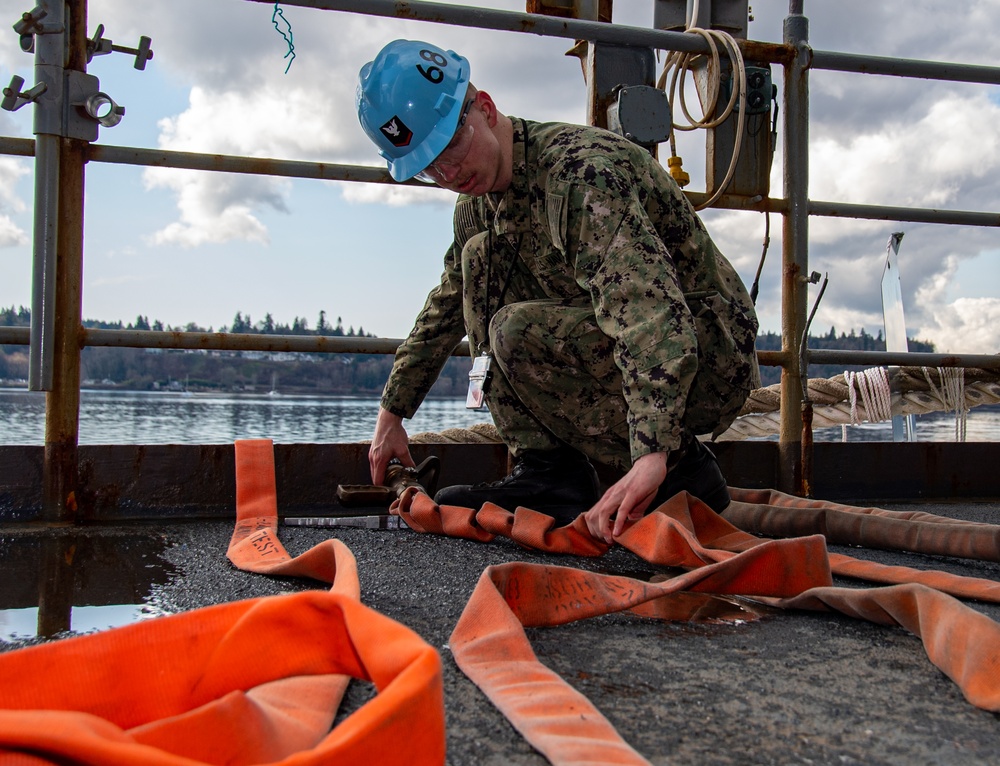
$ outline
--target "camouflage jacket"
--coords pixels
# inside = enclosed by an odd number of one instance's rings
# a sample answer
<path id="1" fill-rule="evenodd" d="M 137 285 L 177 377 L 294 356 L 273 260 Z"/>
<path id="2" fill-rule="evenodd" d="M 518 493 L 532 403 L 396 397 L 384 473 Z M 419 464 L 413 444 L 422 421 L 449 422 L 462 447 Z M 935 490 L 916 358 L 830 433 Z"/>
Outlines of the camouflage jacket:
<path id="1" fill-rule="evenodd" d="M 623 393 L 628 407 L 632 459 L 652 451 L 670 451 L 678 446 L 687 395 L 700 363 L 730 381 L 759 385 L 754 346 L 758 320 L 742 280 L 714 244 L 697 214 L 663 166 L 642 148 L 608 131 L 560 123 L 539 124 L 511 117 L 514 127 L 513 181 L 507 192 L 478 198 L 460 197 L 456 205 L 454 240 L 447 251 L 442 282 L 430 293 L 410 335 L 399 348 L 381 405 L 403 418 L 412 416 L 467 328 L 479 327 L 490 318 L 463 316 L 461 248 L 472 234 L 492 228 L 495 239 L 518 249 L 522 261 L 505 300 L 555 299 L 592 305 L 599 327 L 616 341 L 616 363 L 623 373 Z"/>

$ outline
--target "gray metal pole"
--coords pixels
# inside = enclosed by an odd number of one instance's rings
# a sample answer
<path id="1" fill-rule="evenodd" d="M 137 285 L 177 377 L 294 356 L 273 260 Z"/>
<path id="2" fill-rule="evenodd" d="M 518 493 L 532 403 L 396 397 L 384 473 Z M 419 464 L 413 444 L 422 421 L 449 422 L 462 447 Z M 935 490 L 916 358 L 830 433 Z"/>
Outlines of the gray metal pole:
<path id="1" fill-rule="evenodd" d="M 802 407 L 802 377 L 806 372 L 800 368 L 799 344 L 805 326 L 807 310 L 808 238 L 808 153 L 809 131 L 808 68 L 808 19 L 801 13 L 802 3 L 793 1 L 784 23 L 784 42 L 796 49 L 796 55 L 784 70 L 784 154 L 783 165 L 784 195 L 788 203 L 788 209 L 783 218 L 782 329 L 782 352 L 784 356 L 781 381 L 778 487 L 786 492 L 798 491 L 801 479 Z"/>
<path id="2" fill-rule="evenodd" d="M 958 82 L 989 84 L 1000 84 L 1000 67 L 968 65 L 920 60 L 911 60 L 815 50 L 812 53 L 812 68 L 817 69 L 867 74 L 929 79 Z"/>
<path id="3" fill-rule="evenodd" d="M 31 345 L 29 351 L 29 391 L 47 391 L 52 389 L 54 350 L 56 259 L 59 213 L 59 175 L 65 55 L 65 3 L 61 0 L 42 0 L 39 7 L 45 11 L 44 26 L 48 32 L 34 35 L 36 82 L 46 86 L 34 104 L 35 162 L 35 185 L 31 331 Z"/>
<path id="4" fill-rule="evenodd" d="M 52 343 L 55 319 L 55 284 L 56 248 L 58 232 L 60 137 L 52 135 L 39 135 L 36 139 L 36 149 L 34 191 L 34 222 L 31 315 L 31 342 L 29 352 L 29 391 L 49 391 L 52 387 L 54 348 Z"/>

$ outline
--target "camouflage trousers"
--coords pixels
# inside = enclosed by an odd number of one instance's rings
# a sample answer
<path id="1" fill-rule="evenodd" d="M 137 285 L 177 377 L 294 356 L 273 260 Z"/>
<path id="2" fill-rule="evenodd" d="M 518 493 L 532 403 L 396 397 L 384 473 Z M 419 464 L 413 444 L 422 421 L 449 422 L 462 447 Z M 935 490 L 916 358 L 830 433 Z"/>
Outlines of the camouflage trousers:
<path id="1" fill-rule="evenodd" d="M 514 273 L 503 307 L 490 312 L 489 294 L 495 303 L 500 292 L 496 275 L 490 274 L 491 290 L 485 291 L 484 240 L 478 236 L 469 241 L 463 261 L 464 308 L 471 349 L 474 355 L 488 349 L 492 356 L 492 378 L 485 398 L 498 431 L 515 456 L 527 449 L 552 449 L 566 443 L 594 461 L 625 472 L 632 466 L 627 403 L 623 393 L 623 375 L 614 360 L 615 342 L 599 328 L 589 300 L 573 302 L 531 296 L 531 284 Z M 701 364 L 687 399 L 683 422 L 688 434 L 720 433 L 734 421 L 753 387 L 748 379 L 731 385 Z"/>

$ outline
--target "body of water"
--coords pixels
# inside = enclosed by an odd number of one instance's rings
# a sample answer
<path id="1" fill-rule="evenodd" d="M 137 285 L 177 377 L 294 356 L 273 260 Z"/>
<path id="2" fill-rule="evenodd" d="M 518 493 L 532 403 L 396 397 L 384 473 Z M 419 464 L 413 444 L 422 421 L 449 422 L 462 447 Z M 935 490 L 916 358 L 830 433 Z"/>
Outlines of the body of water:
<path id="1" fill-rule="evenodd" d="M 378 410 L 377 398 L 250 395 L 84 390 L 81 395 L 79 443 L 84 444 L 226 444 L 241 439 L 269 438 L 278 443 L 352 443 L 371 439 Z M 0 389 L 0 444 L 44 445 L 45 394 L 16 389 Z M 466 428 L 491 421 L 489 413 L 466 410 L 464 399 L 430 399 L 424 402 L 414 419 L 405 422 L 408 433 L 439 432 L 448 428 Z M 966 441 L 1000 441 L 1000 405 L 989 405 L 975 409 L 967 416 Z M 817 429 L 816 441 L 891 441 L 890 423 Z M 949 412 L 918 416 L 916 430 L 918 441 L 956 441 L 955 416 Z"/>
<path id="2" fill-rule="evenodd" d="M 278 443 L 350 443 L 371 439 L 379 407 L 379 399 L 373 398 L 163 392 L 93 391 L 81 392 L 79 444 L 226 444 L 241 439 L 269 438 Z M 13 389 L 0 389 L 0 444 L 43 445 L 45 438 L 45 397 L 44 393 Z M 452 428 L 467 428 L 477 423 L 491 422 L 489 413 L 466 410 L 464 399 L 427 399 L 414 418 L 405 423 L 409 434 Z"/>

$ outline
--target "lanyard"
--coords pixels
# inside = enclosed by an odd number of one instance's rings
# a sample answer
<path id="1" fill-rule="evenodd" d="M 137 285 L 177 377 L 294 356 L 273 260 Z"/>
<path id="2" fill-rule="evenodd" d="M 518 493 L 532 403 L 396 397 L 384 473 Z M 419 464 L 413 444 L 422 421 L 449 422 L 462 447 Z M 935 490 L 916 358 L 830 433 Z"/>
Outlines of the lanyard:
<path id="1" fill-rule="evenodd" d="M 523 239 L 523 234 L 519 235 L 517 243 L 513 248 L 505 241 L 506 246 L 514 251 L 498 297 L 496 305 L 491 311 L 490 307 L 491 277 L 494 249 L 493 231 L 489 229 L 487 244 L 486 282 L 485 291 L 486 314 L 484 318 L 484 332 L 483 339 L 476 350 L 484 355 L 488 355 L 489 326 L 494 316 L 504 304 L 504 299 L 512 278 L 513 272 L 520 257 L 519 253 Z"/>

